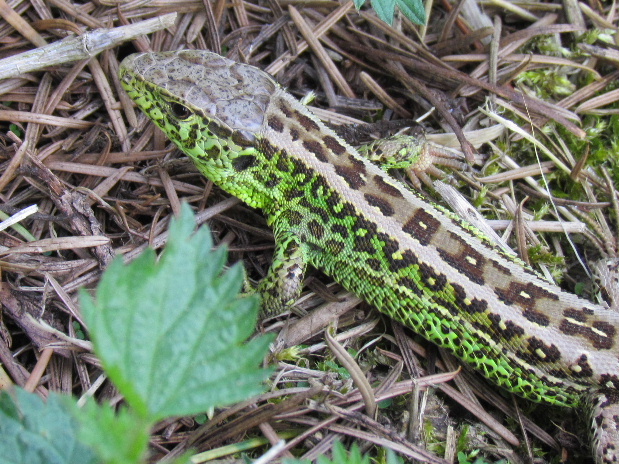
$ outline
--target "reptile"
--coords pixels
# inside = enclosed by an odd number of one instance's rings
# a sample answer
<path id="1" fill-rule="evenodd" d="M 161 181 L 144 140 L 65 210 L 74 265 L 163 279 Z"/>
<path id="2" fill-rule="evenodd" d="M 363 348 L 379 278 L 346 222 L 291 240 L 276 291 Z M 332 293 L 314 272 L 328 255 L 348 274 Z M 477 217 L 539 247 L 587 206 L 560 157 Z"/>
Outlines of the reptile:
<path id="1" fill-rule="evenodd" d="M 143 53 L 127 56 L 120 65 L 120 83 L 137 106 L 188 156 L 208 179 L 253 207 L 262 208 L 277 240 L 272 267 L 259 286 L 267 312 L 291 306 L 300 294 L 307 265 L 314 266 L 381 311 L 441 347 L 447 349 L 493 383 L 528 400 L 566 407 L 588 407 L 592 412 L 592 447 L 596 463 L 619 463 L 619 313 L 565 291 L 546 280 L 518 258 L 499 249 L 486 235 L 448 210 L 433 203 L 388 174 L 337 135 L 263 70 L 230 60 L 209 51 L 187 50 L 172 52 Z"/>

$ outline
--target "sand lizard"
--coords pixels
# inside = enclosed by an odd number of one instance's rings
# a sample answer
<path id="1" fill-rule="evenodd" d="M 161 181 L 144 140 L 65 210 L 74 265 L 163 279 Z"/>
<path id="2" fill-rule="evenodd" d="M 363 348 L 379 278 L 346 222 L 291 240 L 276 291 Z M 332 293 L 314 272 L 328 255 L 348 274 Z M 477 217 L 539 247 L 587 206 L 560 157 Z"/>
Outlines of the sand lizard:
<path id="1" fill-rule="evenodd" d="M 134 54 L 121 63 L 120 76 L 123 87 L 137 104 L 196 165 L 202 173 L 226 191 L 263 210 L 276 238 L 275 260 L 261 288 L 266 308 L 275 309 L 292 304 L 299 295 L 306 265 L 315 266 L 383 312 L 451 352 L 494 383 L 529 400 L 572 407 L 593 403 L 593 448 L 597 463 L 619 462 L 619 314 L 564 291 L 544 279 L 518 259 L 499 250 L 479 230 L 399 183 L 336 135 L 267 74 L 253 66 L 234 62 L 206 50 Z"/>

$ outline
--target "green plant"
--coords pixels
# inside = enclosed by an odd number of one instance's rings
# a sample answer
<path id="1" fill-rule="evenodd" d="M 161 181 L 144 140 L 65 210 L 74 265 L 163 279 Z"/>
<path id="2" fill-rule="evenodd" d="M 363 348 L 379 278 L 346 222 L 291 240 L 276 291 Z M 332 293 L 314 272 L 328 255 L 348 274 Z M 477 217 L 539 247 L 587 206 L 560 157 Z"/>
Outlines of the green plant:
<path id="1" fill-rule="evenodd" d="M 419 0 L 371 0 L 371 4 L 374 9 L 381 20 L 391 25 L 393 21 L 396 5 L 405 16 L 415 24 L 423 25 L 426 21 L 426 16 L 423 2 Z M 366 0 L 354 0 L 355 7 L 359 9 L 365 4 Z"/>
<path id="2" fill-rule="evenodd" d="M 339 442 L 333 444 L 332 453 L 332 457 L 321 456 L 316 460 L 317 464 L 370 464 L 370 462 L 375 462 L 387 464 L 403 464 L 403 459 L 399 457 L 391 450 L 387 448 L 385 458 L 380 460 L 371 459 L 368 454 L 362 454 L 356 442 L 352 445 L 349 451 Z M 283 464 L 311 464 L 312 461 L 306 460 L 285 459 Z"/>
<path id="3" fill-rule="evenodd" d="M 5 462 L 31 464 L 100 463 L 129 464 L 145 462 L 150 428 L 157 421 L 168 417 L 199 414 L 212 408 L 244 400 L 263 391 L 263 382 L 272 371 L 258 368 L 267 352 L 271 337 L 259 337 L 245 341 L 254 331 L 258 310 L 257 297 L 239 297 L 243 281 L 243 270 L 238 264 L 223 272 L 227 252 L 222 247 L 211 252 L 212 242 L 208 228 L 204 227 L 192 234 L 196 222 L 188 206 L 184 206 L 182 216 L 171 224 L 168 245 L 158 261 L 154 250 L 148 250 L 131 264 L 124 265 L 121 258 L 117 258 L 102 277 L 94 300 L 83 290 L 80 295 L 83 313 L 97 355 L 110 379 L 124 396 L 126 404 L 116 411 L 111 406 L 90 401 L 80 409 L 75 399 L 51 393 L 46 404 L 37 396 L 18 389 L 0 394 L 0 452 Z M 176 464 L 188 462 L 188 455 L 174 460 Z"/>

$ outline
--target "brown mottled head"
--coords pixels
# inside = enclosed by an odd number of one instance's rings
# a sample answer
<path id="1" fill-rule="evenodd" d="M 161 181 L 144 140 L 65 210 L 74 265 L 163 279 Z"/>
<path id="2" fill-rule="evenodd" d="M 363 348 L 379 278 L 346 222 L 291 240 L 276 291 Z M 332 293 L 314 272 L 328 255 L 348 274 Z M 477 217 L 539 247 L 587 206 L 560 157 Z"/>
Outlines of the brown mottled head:
<path id="1" fill-rule="evenodd" d="M 209 51 L 185 50 L 186 51 L 135 54 L 124 59 L 120 67 L 120 78 L 122 85 L 141 110 L 154 121 L 178 147 L 192 159 L 200 171 L 219 186 L 253 206 L 263 207 L 273 201 L 281 180 L 265 168 L 278 149 L 267 150 L 260 132 L 267 123 L 267 111 L 273 97 L 279 87 L 269 75 L 252 66 L 234 62 Z"/>
<path id="2" fill-rule="evenodd" d="M 271 95 L 277 87 L 275 81 L 262 71 L 252 66 L 234 62 L 209 51 L 195 50 L 186 50 L 175 52 L 149 53 L 133 54 L 124 59 L 120 68 L 120 78 L 123 86 L 140 107 L 144 111 L 167 133 L 166 126 L 161 122 L 162 117 L 175 120 L 187 119 L 192 113 L 199 112 L 211 120 L 210 125 L 219 126 L 218 130 L 233 133 L 238 140 L 254 141 L 255 133 L 263 126 L 266 108 Z M 158 105 L 149 100 L 149 93 L 156 97 Z"/>

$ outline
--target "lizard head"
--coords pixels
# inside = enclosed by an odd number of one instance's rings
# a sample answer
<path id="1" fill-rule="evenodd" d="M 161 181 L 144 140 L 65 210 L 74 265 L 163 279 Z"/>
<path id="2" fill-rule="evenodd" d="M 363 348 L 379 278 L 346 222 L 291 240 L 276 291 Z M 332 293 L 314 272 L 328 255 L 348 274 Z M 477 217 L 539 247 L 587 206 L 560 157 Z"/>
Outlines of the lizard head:
<path id="1" fill-rule="evenodd" d="M 209 178 L 226 189 L 226 181 L 248 168 L 254 158 L 256 138 L 264 124 L 265 114 L 271 96 L 278 87 L 277 83 L 267 74 L 252 66 L 235 62 L 208 51 L 194 50 L 185 51 L 131 54 L 122 61 L 119 72 L 121 84 L 140 109 L 184 152 L 191 157 L 199 170 Z"/>

